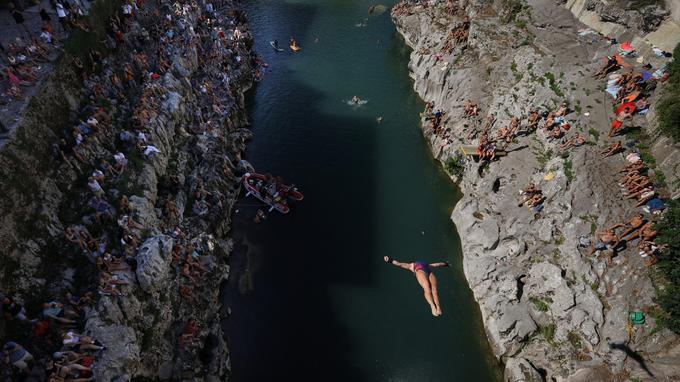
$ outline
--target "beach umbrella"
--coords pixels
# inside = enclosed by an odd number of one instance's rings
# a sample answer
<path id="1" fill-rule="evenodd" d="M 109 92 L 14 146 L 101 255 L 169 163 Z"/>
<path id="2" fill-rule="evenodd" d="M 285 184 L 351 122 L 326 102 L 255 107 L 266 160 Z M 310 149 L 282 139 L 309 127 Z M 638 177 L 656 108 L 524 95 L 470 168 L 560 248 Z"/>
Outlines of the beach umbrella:
<path id="1" fill-rule="evenodd" d="M 381 15 L 387 11 L 388 7 L 384 5 L 379 4 L 377 5 L 373 5 L 368 9 L 369 14 L 374 16 Z"/>

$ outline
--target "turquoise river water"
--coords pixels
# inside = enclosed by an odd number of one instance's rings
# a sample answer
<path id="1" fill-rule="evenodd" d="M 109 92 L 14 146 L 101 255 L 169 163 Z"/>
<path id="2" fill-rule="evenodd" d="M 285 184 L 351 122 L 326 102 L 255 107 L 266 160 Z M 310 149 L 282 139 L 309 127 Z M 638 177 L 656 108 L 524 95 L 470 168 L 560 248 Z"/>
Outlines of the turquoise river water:
<path id="1" fill-rule="evenodd" d="M 270 64 L 264 79 L 249 95 L 248 104 L 254 137 L 247 150 L 247 158 L 259 172 L 276 174 L 299 186 L 306 198 L 286 216 L 270 212 L 265 223 L 252 223 L 258 205 L 254 198 L 244 198 L 237 207 L 233 234 L 239 244 L 232 260 L 232 273 L 224 294 L 232 315 L 226 320 L 234 382 L 286 380 L 305 381 L 412 381 L 497 381 L 497 373 L 482 327 L 478 308 L 464 279 L 459 239 L 449 215 L 460 193 L 430 155 L 419 127 L 419 114 L 425 106 L 412 89 L 407 70 L 408 50 L 387 14 L 368 18 L 370 2 L 357 0 L 243 0 L 255 40 L 255 50 Z M 383 262 L 385 254 L 401 260 L 450 261 L 454 267 L 436 270 L 444 316 L 433 318 L 413 275 Z M 295 36 L 303 49 L 297 54 L 287 49 L 289 37 Z M 346 103 L 354 94 L 369 102 L 357 108 Z M 277 54 L 268 43 L 275 38 L 286 50 Z"/>

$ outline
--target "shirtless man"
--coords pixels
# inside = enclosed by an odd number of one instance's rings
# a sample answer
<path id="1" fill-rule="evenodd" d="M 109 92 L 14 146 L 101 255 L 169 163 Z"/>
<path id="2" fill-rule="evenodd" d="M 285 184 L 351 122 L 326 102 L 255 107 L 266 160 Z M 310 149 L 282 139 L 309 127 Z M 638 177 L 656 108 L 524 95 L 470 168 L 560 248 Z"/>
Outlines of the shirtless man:
<path id="1" fill-rule="evenodd" d="M 614 231 L 618 228 L 626 228 L 619 236 L 625 240 L 625 237 L 634 231 L 638 230 L 645 222 L 642 214 L 638 213 L 631 218 L 627 223 L 619 223 L 612 226 L 608 230 Z"/>
<path id="2" fill-rule="evenodd" d="M 555 116 L 554 112 L 549 112 L 544 122 L 540 127 L 540 128 L 544 130 L 548 130 L 552 128 L 555 123 Z"/>
<path id="3" fill-rule="evenodd" d="M 607 60 L 605 64 L 596 72 L 593 75 L 594 78 L 598 78 L 601 79 L 605 77 L 609 72 L 614 70 L 619 67 L 616 58 L 612 56 L 607 56 Z"/>
<path id="4" fill-rule="evenodd" d="M 597 251 L 606 249 L 611 251 L 616 255 L 616 248 L 620 242 L 620 238 L 616 235 L 614 231 L 610 229 L 603 231 L 596 231 L 595 234 L 596 242 L 591 250 L 587 256 L 591 256 Z"/>
<path id="5" fill-rule="evenodd" d="M 586 140 L 585 136 L 581 135 L 577 132 L 576 134 L 562 143 L 560 147 L 563 151 L 564 150 L 574 147 L 579 147 L 584 144 Z"/>
<path id="6" fill-rule="evenodd" d="M 638 229 L 631 232 L 628 236 L 623 238 L 623 240 L 630 241 L 637 239 L 652 241 L 656 237 L 657 233 L 653 228 L 653 222 L 647 222 Z"/>
<path id="7" fill-rule="evenodd" d="M 566 115 L 567 111 L 568 113 L 568 108 L 567 104 L 563 102 L 559 108 L 555 111 L 555 116 L 559 117 L 562 116 Z"/>
<path id="8" fill-rule="evenodd" d="M 612 144 L 607 148 L 601 152 L 601 155 L 605 158 L 616 154 L 623 150 L 623 148 L 620 141 L 616 141 L 616 142 Z"/>

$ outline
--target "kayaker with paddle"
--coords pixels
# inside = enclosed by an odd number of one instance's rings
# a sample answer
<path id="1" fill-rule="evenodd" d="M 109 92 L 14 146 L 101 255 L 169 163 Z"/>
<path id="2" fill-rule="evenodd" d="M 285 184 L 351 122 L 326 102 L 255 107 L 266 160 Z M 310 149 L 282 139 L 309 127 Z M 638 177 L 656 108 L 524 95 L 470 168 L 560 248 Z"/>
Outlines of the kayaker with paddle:
<path id="1" fill-rule="evenodd" d="M 441 267 L 447 267 L 451 265 L 447 262 L 428 263 L 420 261 L 417 261 L 409 263 L 403 263 L 395 260 L 388 256 L 384 256 L 384 261 L 406 270 L 413 272 L 417 280 L 424 292 L 424 296 L 431 309 L 432 315 L 436 317 L 442 315 L 441 307 L 439 301 L 437 287 L 437 280 L 431 269 Z"/>

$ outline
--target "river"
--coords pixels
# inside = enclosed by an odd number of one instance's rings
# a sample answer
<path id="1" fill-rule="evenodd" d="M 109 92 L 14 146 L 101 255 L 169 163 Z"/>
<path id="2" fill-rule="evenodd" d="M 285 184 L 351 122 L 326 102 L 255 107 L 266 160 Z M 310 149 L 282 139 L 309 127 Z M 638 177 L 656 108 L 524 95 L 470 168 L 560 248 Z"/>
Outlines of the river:
<path id="1" fill-rule="evenodd" d="M 413 91 L 407 68 L 409 50 L 397 34 L 388 13 L 368 18 L 370 2 L 355 0 L 243 0 L 255 39 L 255 50 L 270 64 L 264 79 L 249 95 L 248 104 L 254 137 L 247 150 L 247 158 L 259 172 L 276 174 L 299 186 L 306 198 L 286 216 L 271 212 L 263 224 L 252 223 L 257 207 L 255 198 L 243 198 L 235 214 L 233 234 L 239 244 L 232 258 L 232 275 L 223 293 L 232 315 L 226 320 L 234 382 L 271 381 L 282 378 L 300 381 L 409 381 L 495 381 L 498 375 L 483 330 L 479 310 L 464 279 L 459 239 L 449 215 L 460 194 L 431 156 L 418 126 L 423 104 Z M 437 270 L 443 317 L 433 318 L 413 274 L 382 262 L 385 255 L 401 260 L 450 261 L 454 267 Z M 274 51 L 268 42 L 276 38 L 284 48 L 293 35 L 303 48 L 300 53 Z M 346 103 L 354 94 L 369 102 L 356 108 Z"/>

